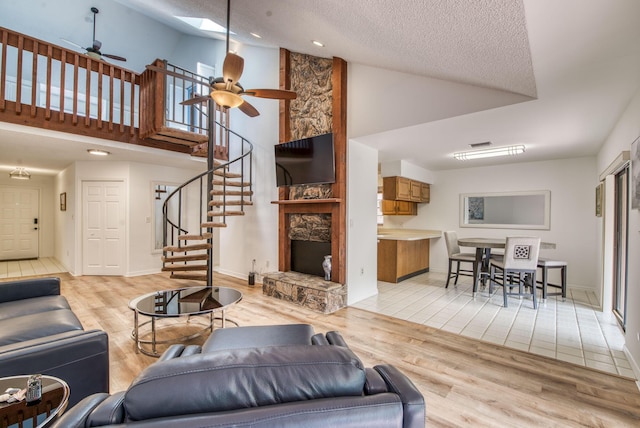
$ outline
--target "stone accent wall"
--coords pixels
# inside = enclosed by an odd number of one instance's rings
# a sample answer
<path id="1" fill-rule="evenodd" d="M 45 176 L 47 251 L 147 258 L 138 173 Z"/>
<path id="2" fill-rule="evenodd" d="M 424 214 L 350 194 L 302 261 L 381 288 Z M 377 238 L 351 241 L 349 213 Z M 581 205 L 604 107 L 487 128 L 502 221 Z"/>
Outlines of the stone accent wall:
<path id="1" fill-rule="evenodd" d="M 293 240 L 322 242 L 331 242 L 331 214 L 292 214 L 289 216 L 290 220 L 290 224 L 289 239 Z"/>
<path id="2" fill-rule="evenodd" d="M 292 140 L 300 139 L 327 133 L 332 131 L 332 110 L 333 106 L 332 89 L 332 60 L 293 52 L 290 55 L 291 65 L 290 69 L 291 89 L 297 92 L 297 98 L 290 103 L 290 127 Z"/>
<path id="3" fill-rule="evenodd" d="M 332 197 L 332 190 L 330 184 L 323 184 L 319 185 L 300 185 L 290 186 L 289 199 L 293 200 L 302 199 L 328 199 Z"/>
<path id="4" fill-rule="evenodd" d="M 342 308 L 347 306 L 347 292 L 346 285 L 325 281 L 321 278 L 296 272 L 276 272 L 274 273 L 268 273 L 263 276 L 263 294 L 283 300 L 288 301 L 324 314 L 332 313 Z"/>

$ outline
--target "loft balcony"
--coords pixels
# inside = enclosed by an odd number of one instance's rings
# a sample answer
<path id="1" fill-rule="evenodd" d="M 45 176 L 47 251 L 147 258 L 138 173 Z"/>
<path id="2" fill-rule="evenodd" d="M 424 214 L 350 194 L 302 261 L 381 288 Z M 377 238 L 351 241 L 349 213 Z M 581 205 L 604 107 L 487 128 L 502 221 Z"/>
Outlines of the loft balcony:
<path id="1" fill-rule="evenodd" d="M 208 90 L 208 79 L 161 60 L 156 60 L 153 65 L 172 71 L 171 76 L 148 69 L 139 74 L 117 65 L 0 27 L 0 121 L 138 145 L 146 146 L 199 156 L 207 156 L 208 130 L 218 122 L 228 124 L 228 110 L 213 106 L 214 119 L 209 122 L 206 108 L 198 105 L 182 106 L 182 101 Z M 227 153 L 224 133 L 215 141 L 216 132 L 211 132 L 217 159 L 227 159 Z M 201 80 L 202 84 L 191 83 L 192 79 Z M 191 80 L 181 79 L 178 75 L 184 75 Z"/>

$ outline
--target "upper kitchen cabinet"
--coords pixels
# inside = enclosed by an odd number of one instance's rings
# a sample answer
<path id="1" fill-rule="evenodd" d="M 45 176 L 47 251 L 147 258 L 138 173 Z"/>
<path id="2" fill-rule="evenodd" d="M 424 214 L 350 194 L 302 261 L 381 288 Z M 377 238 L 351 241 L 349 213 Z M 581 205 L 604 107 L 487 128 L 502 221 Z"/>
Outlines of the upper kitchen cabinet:
<path id="1" fill-rule="evenodd" d="M 430 185 L 425 183 L 398 176 L 391 177 L 383 177 L 383 200 L 389 200 L 415 202 L 428 203 L 430 199 Z"/>

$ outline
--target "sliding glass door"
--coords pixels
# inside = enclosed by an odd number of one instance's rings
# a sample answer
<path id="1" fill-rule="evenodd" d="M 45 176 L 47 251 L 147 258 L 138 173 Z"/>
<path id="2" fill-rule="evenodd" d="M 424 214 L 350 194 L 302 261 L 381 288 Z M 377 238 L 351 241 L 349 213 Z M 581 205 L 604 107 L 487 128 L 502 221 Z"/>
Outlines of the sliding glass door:
<path id="1" fill-rule="evenodd" d="M 615 183 L 615 240 L 614 245 L 615 250 L 613 300 L 613 312 L 624 330 L 626 327 L 626 312 L 627 278 L 628 225 L 629 177 L 629 167 L 627 166 L 616 174 Z"/>

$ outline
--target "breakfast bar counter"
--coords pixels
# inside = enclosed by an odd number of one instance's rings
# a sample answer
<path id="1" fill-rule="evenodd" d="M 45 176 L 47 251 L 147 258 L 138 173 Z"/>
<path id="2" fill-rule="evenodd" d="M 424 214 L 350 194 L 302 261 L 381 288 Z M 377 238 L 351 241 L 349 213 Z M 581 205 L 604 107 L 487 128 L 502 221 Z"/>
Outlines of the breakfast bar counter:
<path id="1" fill-rule="evenodd" d="M 429 256 L 430 240 L 441 237 L 441 231 L 414 229 L 392 229 L 378 228 L 378 264 L 377 268 L 378 280 L 381 281 L 397 283 L 409 278 L 429 271 Z"/>

